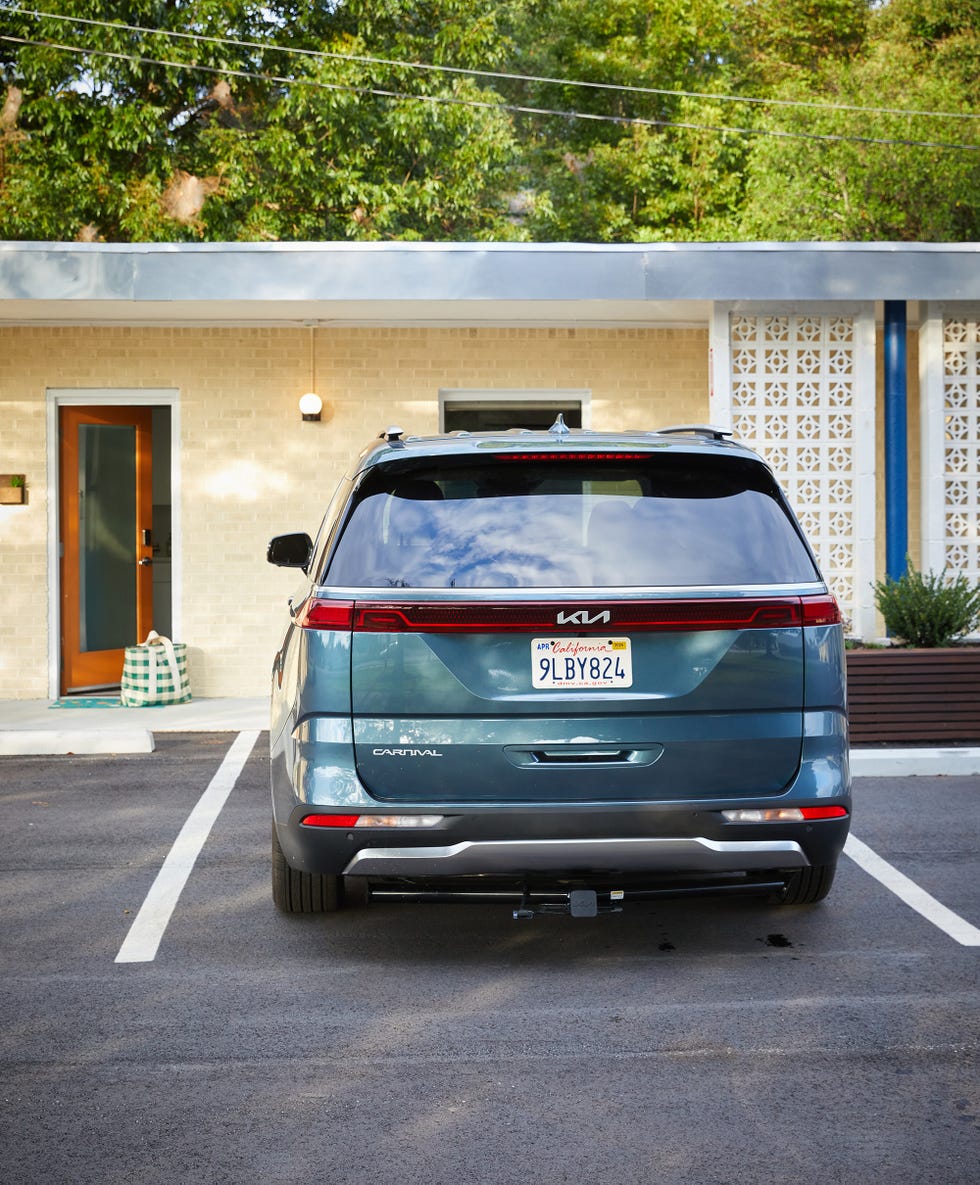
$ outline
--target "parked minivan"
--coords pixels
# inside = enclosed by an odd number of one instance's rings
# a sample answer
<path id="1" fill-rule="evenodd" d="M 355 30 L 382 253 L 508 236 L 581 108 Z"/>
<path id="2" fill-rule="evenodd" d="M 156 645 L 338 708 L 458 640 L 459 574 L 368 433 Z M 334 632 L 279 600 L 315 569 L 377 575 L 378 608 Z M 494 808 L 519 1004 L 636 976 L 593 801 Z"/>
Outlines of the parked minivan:
<path id="1" fill-rule="evenodd" d="M 268 547 L 269 562 L 301 569 L 303 577 L 273 669 L 271 735 L 273 898 L 284 912 L 321 912 L 373 898 L 502 900 L 520 916 L 559 911 L 592 915 L 660 894 L 710 891 L 766 894 L 786 904 L 812 904 L 827 895 L 849 827 L 850 801 L 843 634 L 838 606 L 768 465 L 719 429 L 699 427 L 616 433 L 569 431 L 560 418 L 551 430 L 412 437 L 392 427 L 360 455 L 332 500 L 315 541 L 305 534 L 277 536 Z"/>

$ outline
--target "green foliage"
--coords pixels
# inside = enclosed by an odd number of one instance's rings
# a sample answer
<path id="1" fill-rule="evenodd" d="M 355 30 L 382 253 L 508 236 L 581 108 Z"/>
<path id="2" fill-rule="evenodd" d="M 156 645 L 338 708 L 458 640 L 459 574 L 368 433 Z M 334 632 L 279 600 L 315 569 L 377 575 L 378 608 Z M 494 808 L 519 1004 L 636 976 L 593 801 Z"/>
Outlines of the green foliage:
<path id="1" fill-rule="evenodd" d="M 783 78 L 804 76 L 818 70 L 829 61 L 848 60 L 864 51 L 868 30 L 869 6 L 866 0 L 737 0 L 732 6 L 734 32 L 740 46 L 740 59 L 748 75 L 763 83 L 777 83 Z"/>
<path id="2" fill-rule="evenodd" d="M 81 52 L 0 41 L 0 238 L 108 240 L 415 239 L 637 241 L 772 239 L 980 240 L 980 151 L 922 146 L 954 141 L 980 150 L 980 120 L 867 111 L 872 107 L 977 115 L 980 110 L 980 0 L 500 0 L 342 0 L 305 5 L 282 0 L 121 0 L 108 9 L 92 0 L 58 0 L 60 16 L 113 22 L 111 28 L 1 10 L 0 34 L 81 47 Z M 189 32 L 255 45 L 188 41 Z M 332 58 L 286 52 L 288 48 L 327 52 Z"/>
<path id="3" fill-rule="evenodd" d="M 514 237 L 504 195 L 515 145 L 510 119 L 499 111 L 500 96 L 463 75 L 425 75 L 406 66 L 285 54 L 274 48 L 253 49 L 11 16 L 16 35 L 77 44 L 127 57 L 77 56 L 47 48 L 27 47 L 0 63 L 0 100 L 11 85 L 22 95 L 15 122 L 0 128 L 0 238 L 117 240 L 418 238 L 443 239 Z M 113 21 L 178 33 L 192 31 L 242 40 L 306 47 L 353 56 L 496 66 L 507 46 L 496 27 L 492 8 L 479 11 L 472 0 L 359 1 L 298 11 L 287 5 L 239 0 L 189 0 L 179 5 L 132 0 L 113 6 Z M 99 18 L 99 7 L 85 0 L 65 0 L 61 13 Z M 194 63 L 195 69 L 128 60 L 133 55 Z"/>
<path id="4" fill-rule="evenodd" d="M 906 146 L 902 141 L 979 143 L 977 121 L 810 108 L 770 109 L 759 124 L 763 131 L 791 130 L 827 136 L 863 136 L 868 142 L 833 142 L 760 138 L 752 148 L 741 231 L 749 238 L 780 239 L 961 241 L 975 239 L 980 231 L 980 151 Z M 980 33 L 925 49 L 905 41 L 878 41 L 858 60 L 829 63 L 806 87 L 795 80 L 781 84 L 774 97 L 861 107 L 870 104 L 897 109 L 975 113 L 980 105 Z M 937 69 L 938 57 L 947 58 L 947 68 Z"/>
<path id="5" fill-rule="evenodd" d="M 909 562 L 906 572 L 897 580 L 888 579 L 874 584 L 875 600 L 890 635 L 902 639 L 911 646 L 929 648 L 945 646 L 971 632 L 980 625 L 980 585 L 974 584 L 960 574 L 950 580 L 944 574 L 920 573 Z"/>
<path id="6" fill-rule="evenodd" d="M 731 82 L 728 63 L 734 55 L 727 0 L 567 0 L 532 0 L 518 14 L 512 37 L 523 49 L 520 72 L 543 78 L 563 78 L 642 89 L 607 91 L 541 81 L 503 86 L 511 102 L 548 110 L 566 110 L 621 120 L 564 119 L 541 115 L 520 118 L 518 127 L 529 183 L 539 200 L 525 224 L 535 240 L 638 241 L 734 237 L 744 181 L 742 171 L 747 145 L 741 136 L 702 130 L 727 123 L 730 112 L 720 101 L 695 98 L 692 94 L 727 89 Z"/>

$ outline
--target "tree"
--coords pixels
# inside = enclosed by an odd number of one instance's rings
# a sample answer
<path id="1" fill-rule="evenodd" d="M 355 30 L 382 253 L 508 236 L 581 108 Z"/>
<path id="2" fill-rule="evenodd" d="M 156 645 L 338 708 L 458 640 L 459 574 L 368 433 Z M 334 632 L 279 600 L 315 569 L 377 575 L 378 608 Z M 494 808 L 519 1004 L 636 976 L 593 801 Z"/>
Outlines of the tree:
<path id="1" fill-rule="evenodd" d="M 174 45 L 168 40 L 117 29 L 5 14 L 5 25 L 24 38 L 98 49 L 101 55 L 87 55 L 36 45 L 23 46 L 5 65 L 8 95 L 15 88 L 22 96 L 15 127 L 9 129 L 5 166 L 0 181 L 0 234 L 13 238 L 181 238 L 193 233 L 206 195 L 217 193 L 223 182 L 222 162 L 211 157 L 200 140 L 200 129 L 237 119 L 227 83 L 219 71 L 228 64 L 222 48 L 205 43 Z M 137 0 L 117 7 L 116 21 L 170 30 L 223 34 L 230 24 L 246 36 L 261 36 L 265 22 L 256 9 L 232 0 L 197 0 L 186 6 Z M 83 0 L 61 5 L 69 15 L 99 19 L 99 5 Z M 140 56 L 192 60 L 211 71 L 171 67 L 137 60 Z M 256 83 L 242 99 L 251 108 L 263 102 L 265 89 Z"/>
<path id="2" fill-rule="evenodd" d="M 525 185 L 532 197 L 526 223 L 532 238 L 613 241 L 725 237 L 733 231 L 743 183 L 742 169 L 746 148 L 741 136 L 710 130 L 731 122 L 731 109 L 719 96 L 728 92 L 732 51 L 728 0 L 610 0 L 600 5 L 587 0 L 533 0 L 515 12 L 512 38 L 520 51 L 519 70 L 542 80 L 504 86 L 511 101 L 536 108 L 582 113 L 585 119 L 535 114 L 520 120 Z M 619 89 L 582 87 L 545 79 L 570 79 Z"/>
<path id="3" fill-rule="evenodd" d="M 749 238 L 859 240 L 971 240 L 980 237 L 980 131 L 976 117 L 980 92 L 980 24 L 937 0 L 896 1 L 872 15 L 869 42 L 862 56 L 825 63 L 806 86 L 790 80 L 775 89 L 774 97 L 827 104 L 823 107 L 771 108 L 760 124 L 762 131 L 791 130 L 807 135 L 863 137 L 841 141 L 794 140 L 760 137 L 752 150 L 741 232 Z M 959 112 L 968 117 L 961 120 L 898 112 Z M 936 147 L 945 143 L 970 147 Z"/>
<path id="4" fill-rule="evenodd" d="M 486 63 L 489 51 L 502 52 L 492 12 L 468 0 L 391 1 L 298 9 L 248 0 L 134 0 L 114 7 L 113 28 L 23 17 L 10 18 L 18 36 L 80 46 L 87 54 L 26 45 L 3 63 L 7 98 L 18 106 L 3 126 L 4 154 L 0 161 L 0 238 L 143 240 L 301 238 L 478 238 L 519 234 L 507 215 L 504 178 L 515 149 L 509 118 L 499 110 L 499 97 L 465 76 L 427 74 L 358 57 Z M 68 0 L 62 12 L 99 21 L 100 6 L 88 0 Z M 269 47 L 275 44 L 327 51 L 344 57 L 299 56 Z M 218 43 L 165 35 L 189 32 L 227 39 Z M 122 24 L 152 28 L 153 34 L 124 29 Z M 227 41 L 258 42 L 258 49 Z"/>
<path id="5" fill-rule="evenodd" d="M 764 94 L 771 87 L 787 79 L 804 80 L 831 61 L 847 61 L 861 54 L 865 47 L 870 6 L 867 0 L 734 0 L 732 7 L 733 40 L 744 86 L 752 93 Z"/>
<path id="6" fill-rule="evenodd" d="M 0 4 L 0 237 L 55 239 L 531 239 L 617 242 L 692 239 L 974 239 L 980 237 L 980 0 L 563 0 L 324 0 L 306 5 L 280 0 L 121 0 L 107 26 L 96 0 L 58 0 L 63 20 L 13 12 Z M 3 41 L 4 35 L 75 48 Z"/>

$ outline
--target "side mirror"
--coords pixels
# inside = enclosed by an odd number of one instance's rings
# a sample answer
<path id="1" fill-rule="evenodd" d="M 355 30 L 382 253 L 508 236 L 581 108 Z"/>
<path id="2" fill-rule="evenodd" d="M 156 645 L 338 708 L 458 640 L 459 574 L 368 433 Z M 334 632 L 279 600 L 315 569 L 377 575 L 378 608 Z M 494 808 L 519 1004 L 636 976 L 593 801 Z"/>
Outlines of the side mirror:
<path id="1" fill-rule="evenodd" d="M 275 537 L 270 541 L 267 551 L 267 561 L 275 566 L 299 568 L 307 572 L 311 558 L 313 545 L 310 536 L 304 533 L 295 533 Z"/>

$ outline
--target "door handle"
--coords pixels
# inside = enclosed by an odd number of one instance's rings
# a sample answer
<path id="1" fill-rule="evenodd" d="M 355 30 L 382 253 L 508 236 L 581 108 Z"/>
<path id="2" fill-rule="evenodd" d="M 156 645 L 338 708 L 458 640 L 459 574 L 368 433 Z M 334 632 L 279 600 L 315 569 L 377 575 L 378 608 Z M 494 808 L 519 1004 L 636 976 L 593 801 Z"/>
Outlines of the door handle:
<path id="1" fill-rule="evenodd" d="M 138 561 L 139 566 L 152 566 L 153 562 L 152 558 L 144 557 Z"/>

